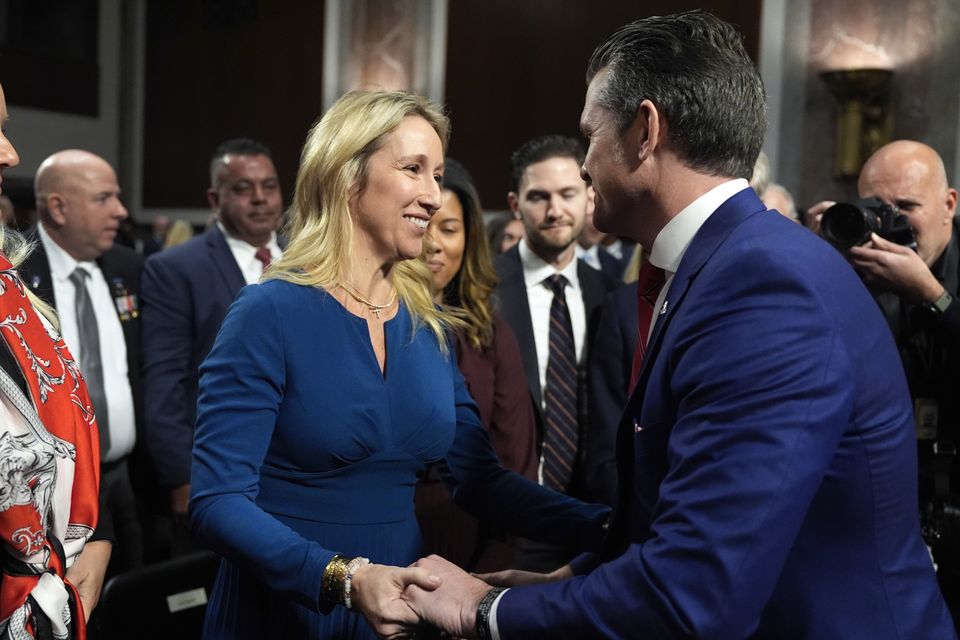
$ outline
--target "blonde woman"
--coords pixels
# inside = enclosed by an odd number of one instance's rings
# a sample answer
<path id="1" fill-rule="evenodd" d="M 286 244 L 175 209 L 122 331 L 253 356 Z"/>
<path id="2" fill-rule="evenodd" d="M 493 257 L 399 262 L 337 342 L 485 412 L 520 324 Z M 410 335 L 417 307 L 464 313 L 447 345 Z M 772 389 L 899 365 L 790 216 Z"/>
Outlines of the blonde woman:
<path id="1" fill-rule="evenodd" d="M 451 320 L 432 300 L 429 272 L 417 259 L 429 221 L 440 205 L 448 120 L 428 100 L 406 93 L 353 92 L 343 96 L 311 130 L 303 151 L 288 228 L 289 247 L 267 272 L 263 283 L 245 288 L 229 312 L 201 375 L 193 466 L 191 512 L 197 537 L 225 557 L 207 610 L 207 638 L 366 638 L 408 635 L 417 619 L 400 594 L 412 582 L 429 589 L 437 585 L 426 572 L 404 568 L 420 556 L 420 536 L 412 505 L 416 473 L 429 463 L 445 458 L 457 501 L 482 518 L 495 518 L 533 537 L 553 537 L 590 546 L 600 542 L 604 511 L 552 493 L 499 466 L 445 339 Z"/>

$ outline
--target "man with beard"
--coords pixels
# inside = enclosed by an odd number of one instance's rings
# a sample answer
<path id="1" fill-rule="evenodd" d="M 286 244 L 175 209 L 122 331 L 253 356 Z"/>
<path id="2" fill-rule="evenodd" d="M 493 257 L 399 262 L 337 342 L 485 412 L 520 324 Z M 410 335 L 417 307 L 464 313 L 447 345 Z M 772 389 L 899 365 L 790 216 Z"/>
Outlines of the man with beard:
<path id="1" fill-rule="evenodd" d="M 268 147 L 251 139 L 234 139 L 221 144 L 212 155 L 210 167 L 211 184 L 206 197 L 218 220 L 205 234 L 174 248 L 152 255 L 145 264 L 142 286 L 144 337 L 144 377 L 147 441 L 160 484 L 169 491 L 169 506 L 174 519 L 173 555 L 192 550 L 187 513 L 192 445 L 197 400 L 198 368 L 209 351 L 230 304 L 243 286 L 258 281 L 264 270 L 282 252 L 276 232 L 280 224 L 283 205 L 280 184 Z"/>
<path id="2" fill-rule="evenodd" d="M 612 494 L 610 488 L 590 486 L 584 479 L 595 476 L 585 468 L 582 452 L 590 421 L 586 411 L 585 392 L 586 384 L 585 365 L 600 305 L 615 283 L 576 257 L 576 243 L 593 202 L 587 185 L 579 175 L 585 152 L 577 139 L 553 135 L 536 138 L 522 145 L 512 156 L 514 190 L 507 195 L 510 209 L 524 223 L 525 238 L 514 248 L 496 258 L 495 265 L 500 281 L 496 294 L 501 312 L 518 338 L 526 377 L 538 413 L 539 477 L 541 484 L 588 501 Z M 570 558 L 563 550 L 529 547 L 521 555 L 521 564 L 530 569 L 552 570 Z"/>

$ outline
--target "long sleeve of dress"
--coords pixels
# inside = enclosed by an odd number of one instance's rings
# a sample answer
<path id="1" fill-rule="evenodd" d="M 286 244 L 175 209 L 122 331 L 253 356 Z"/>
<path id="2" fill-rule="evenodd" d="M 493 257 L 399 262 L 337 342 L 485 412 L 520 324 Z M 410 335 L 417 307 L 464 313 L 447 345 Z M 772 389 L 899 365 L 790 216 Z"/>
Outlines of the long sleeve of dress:
<path id="1" fill-rule="evenodd" d="M 197 537 L 223 556 L 256 572 L 267 586 L 314 610 L 320 607 L 320 588 L 323 571 L 335 552 L 306 539 L 256 505 L 261 467 L 273 434 L 285 384 L 285 364 L 280 317 L 272 303 L 258 285 L 244 289 L 226 317 L 215 345 L 202 367 L 192 474 L 191 515 Z"/>
<path id="2" fill-rule="evenodd" d="M 584 503 L 541 486 L 503 467 L 499 462 L 487 434 L 480 423 L 479 414 L 453 358 L 450 359 L 455 388 L 457 426 L 454 441 L 445 459 L 455 502 L 477 518 L 517 535 L 550 543 L 571 546 L 585 551 L 596 549 L 601 545 L 604 537 L 603 524 L 610 510 L 605 506 Z"/>

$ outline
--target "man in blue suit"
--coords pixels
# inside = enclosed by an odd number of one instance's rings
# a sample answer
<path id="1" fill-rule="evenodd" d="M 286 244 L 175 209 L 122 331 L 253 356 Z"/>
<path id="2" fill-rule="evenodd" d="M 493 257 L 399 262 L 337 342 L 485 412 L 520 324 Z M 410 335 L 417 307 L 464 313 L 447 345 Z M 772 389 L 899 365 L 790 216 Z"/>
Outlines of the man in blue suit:
<path id="1" fill-rule="evenodd" d="M 211 208 L 217 215 L 217 222 L 204 235 L 152 256 L 146 261 L 141 286 L 143 329 L 143 368 L 147 442 L 159 482 L 169 491 L 171 512 L 174 517 L 173 554 L 192 549 L 186 520 L 198 380 L 198 367 L 208 354 L 230 304 L 243 286 L 257 281 L 270 261 L 281 255 L 277 235 L 283 208 L 280 185 L 268 147 L 250 139 L 233 139 L 219 146 L 210 159 L 211 187 L 206 194 Z"/>
<path id="2" fill-rule="evenodd" d="M 821 239 L 765 208 L 747 184 L 765 129 L 763 86 L 733 27 L 708 14 L 695 12 L 640 20 L 617 31 L 592 55 L 581 128 L 590 141 L 583 174 L 596 188 L 596 223 L 603 231 L 624 234 L 651 248 L 650 261 L 667 281 L 659 291 L 640 285 L 651 296 L 652 327 L 618 435 L 619 501 L 603 554 L 580 556 L 566 568 L 548 575 L 510 574 L 505 581 L 516 586 L 505 591 L 494 589 L 434 556 L 418 563 L 443 579 L 439 589 L 428 594 L 411 587 L 406 594 L 421 615 L 458 636 L 502 639 L 573 638 L 956 638 L 920 533 L 917 501 L 916 456 L 910 400 L 894 343 L 877 307 L 847 262 Z"/>

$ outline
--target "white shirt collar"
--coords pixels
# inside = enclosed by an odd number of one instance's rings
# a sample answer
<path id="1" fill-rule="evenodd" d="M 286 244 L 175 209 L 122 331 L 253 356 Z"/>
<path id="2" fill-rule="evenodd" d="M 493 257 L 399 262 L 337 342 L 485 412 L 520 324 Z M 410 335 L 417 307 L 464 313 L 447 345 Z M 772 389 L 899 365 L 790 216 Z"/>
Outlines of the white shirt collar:
<path id="1" fill-rule="evenodd" d="M 252 257 L 256 252 L 258 248 L 245 241 L 232 236 L 219 219 L 216 224 L 226 240 L 229 247 L 234 250 L 239 250 L 245 254 L 248 253 Z M 272 257 L 275 258 L 280 255 L 281 251 L 277 242 L 277 236 L 275 232 L 271 232 L 270 238 L 265 245 L 270 251 Z"/>
<path id="2" fill-rule="evenodd" d="M 98 268 L 94 261 L 86 261 L 78 262 L 61 247 L 56 242 L 46 231 L 42 222 L 37 225 L 39 238 L 46 254 L 50 268 L 51 278 L 60 281 L 67 281 L 78 266 L 91 273 Z"/>
<path id="3" fill-rule="evenodd" d="M 540 286 L 547 278 L 557 273 L 565 276 L 571 289 L 579 291 L 579 282 L 577 268 L 578 259 L 574 256 L 565 268 L 558 271 L 551 265 L 547 263 L 530 249 L 525 238 L 519 243 L 519 253 L 524 275 L 524 279 L 526 287 Z"/>
<path id="4" fill-rule="evenodd" d="M 671 274 L 675 273 L 689 245 L 703 224 L 726 200 L 750 185 L 745 179 L 737 178 L 720 184 L 697 198 L 669 221 L 656 237 L 650 255 L 650 262 L 656 266 Z"/>

